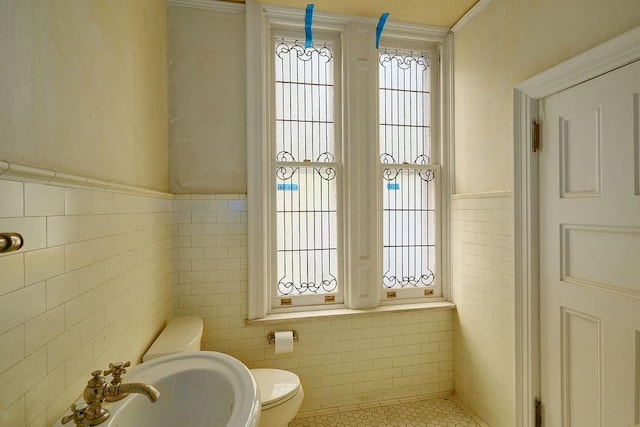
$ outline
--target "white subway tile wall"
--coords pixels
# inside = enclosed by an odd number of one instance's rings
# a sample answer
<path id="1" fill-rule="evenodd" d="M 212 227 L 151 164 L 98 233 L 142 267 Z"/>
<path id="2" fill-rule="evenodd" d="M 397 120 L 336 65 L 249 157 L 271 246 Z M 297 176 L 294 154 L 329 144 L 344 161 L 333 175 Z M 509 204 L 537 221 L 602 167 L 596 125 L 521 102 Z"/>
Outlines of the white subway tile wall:
<path id="1" fill-rule="evenodd" d="M 323 410 L 371 402 L 453 391 L 491 426 L 514 426 L 515 414 L 513 231 L 513 197 L 508 193 L 454 198 L 452 211 L 453 261 L 453 294 L 457 311 L 370 314 L 330 319 L 310 319 L 266 325 L 247 325 L 247 196 L 151 196 L 75 188 L 0 179 L 0 191 L 7 202 L 0 206 L 0 231 L 18 231 L 26 238 L 23 250 L 0 257 L 0 425 L 45 427 L 53 423 L 81 393 L 91 369 L 106 368 L 111 361 L 131 359 L 135 364 L 172 312 L 176 315 L 196 314 L 205 319 L 204 349 L 227 352 L 252 367 L 273 367 L 291 370 L 301 377 L 307 395 L 301 411 Z M 293 353 L 276 355 L 265 336 L 269 331 L 296 329 L 301 335 Z"/>
<path id="2" fill-rule="evenodd" d="M 175 315 L 198 315 L 205 321 L 203 349 L 232 354 L 250 367 L 265 367 L 291 370 L 300 376 L 306 393 L 301 412 L 363 403 L 453 391 L 453 314 L 452 310 L 425 312 L 372 314 L 344 318 L 301 320 L 268 325 L 247 326 L 247 203 L 245 195 L 225 195 L 209 196 L 185 195 L 174 199 L 174 275 L 173 306 Z M 298 330 L 299 342 L 295 344 L 293 353 L 276 355 L 273 346 L 267 343 L 266 336 L 269 331 Z"/>
<path id="3" fill-rule="evenodd" d="M 25 239 L 25 246 L 18 252 L 0 255 L 0 424 L 14 427 L 31 426 L 48 427 L 81 395 L 92 369 L 107 369 L 110 362 L 122 360 L 137 362 L 171 313 L 172 195 L 137 195 L 0 179 L 0 232 L 20 232 Z"/>
<path id="4" fill-rule="evenodd" d="M 457 396 L 491 426 L 515 426 L 515 354 L 514 279 L 514 236 L 513 197 L 509 191 L 479 195 L 454 196 L 452 203 L 452 242 L 453 298 L 457 308 L 454 323 L 455 349 L 455 388 Z"/>

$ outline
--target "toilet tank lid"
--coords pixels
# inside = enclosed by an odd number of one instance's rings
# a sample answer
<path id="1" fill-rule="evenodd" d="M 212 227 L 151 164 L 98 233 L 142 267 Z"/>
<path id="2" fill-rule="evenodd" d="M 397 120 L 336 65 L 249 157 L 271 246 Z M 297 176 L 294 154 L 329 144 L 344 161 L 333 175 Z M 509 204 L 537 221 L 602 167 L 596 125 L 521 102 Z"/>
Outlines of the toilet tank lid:
<path id="1" fill-rule="evenodd" d="M 279 402 L 287 400 L 297 393 L 300 387 L 300 379 L 295 373 L 278 369 L 250 369 L 258 386 L 260 393 L 260 398 L 263 409 L 268 405 L 272 405 Z"/>
<path id="2" fill-rule="evenodd" d="M 177 353 L 194 349 L 199 350 L 200 340 L 202 336 L 203 326 L 202 319 L 196 316 L 182 316 L 178 317 L 174 317 L 167 325 L 143 357 L 143 362 L 165 355 Z"/>

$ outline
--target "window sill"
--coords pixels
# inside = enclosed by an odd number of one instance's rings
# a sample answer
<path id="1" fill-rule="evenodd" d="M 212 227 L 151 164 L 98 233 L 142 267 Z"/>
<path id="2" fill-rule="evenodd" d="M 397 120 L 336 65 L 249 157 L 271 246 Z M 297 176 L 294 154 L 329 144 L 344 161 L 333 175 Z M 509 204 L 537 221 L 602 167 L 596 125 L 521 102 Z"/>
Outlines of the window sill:
<path id="1" fill-rule="evenodd" d="M 322 310 L 291 312 L 269 314 L 262 318 L 249 320 L 246 320 L 246 325 L 265 325 L 283 323 L 299 320 L 308 320 L 325 318 L 348 317 L 385 313 L 396 313 L 422 311 L 429 311 L 452 310 L 456 307 L 454 303 L 449 301 L 432 301 L 434 302 L 404 304 L 388 305 L 383 305 L 369 309 L 344 309 Z"/>

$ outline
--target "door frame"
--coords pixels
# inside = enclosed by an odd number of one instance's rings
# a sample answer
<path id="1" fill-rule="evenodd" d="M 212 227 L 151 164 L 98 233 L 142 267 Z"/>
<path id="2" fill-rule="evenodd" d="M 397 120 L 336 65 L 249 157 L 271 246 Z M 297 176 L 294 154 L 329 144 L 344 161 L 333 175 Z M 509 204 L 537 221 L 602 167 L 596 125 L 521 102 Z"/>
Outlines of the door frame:
<path id="1" fill-rule="evenodd" d="M 539 288 L 539 255 L 538 222 L 539 216 L 538 193 L 538 156 L 532 152 L 532 123 L 539 120 L 539 101 L 548 96 L 604 74 L 640 59 L 640 27 L 636 27 L 529 79 L 514 88 L 514 192 L 515 306 L 516 382 L 516 420 L 518 426 L 533 427 L 535 416 L 534 399 L 540 395 Z M 544 140 L 540 146 L 544 150 Z"/>

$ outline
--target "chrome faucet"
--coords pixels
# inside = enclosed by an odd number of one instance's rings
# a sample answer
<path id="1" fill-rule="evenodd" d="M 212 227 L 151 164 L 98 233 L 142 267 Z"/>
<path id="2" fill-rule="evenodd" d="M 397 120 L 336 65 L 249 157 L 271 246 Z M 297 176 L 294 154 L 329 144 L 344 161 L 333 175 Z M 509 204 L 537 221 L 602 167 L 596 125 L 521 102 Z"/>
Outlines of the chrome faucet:
<path id="1" fill-rule="evenodd" d="M 123 363 L 120 362 L 111 364 L 108 371 L 95 370 L 91 373 L 92 377 L 87 383 L 83 393 L 83 396 L 86 403 L 82 405 L 81 412 L 72 406 L 73 415 L 63 418 L 62 423 L 64 424 L 69 421 L 74 420 L 77 426 L 94 426 L 100 424 L 109 418 L 110 412 L 102 406 L 103 401 L 116 401 L 126 397 L 129 393 L 144 394 L 152 403 L 157 401 L 160 395 L 157 389 L 150 385 L 139 383 L 121 383 L 121 376 L 127 371 L 123 368 L 130 366 L 130 362 Z M 109 384 L 103 375 L 113 374 L 113 380 Z"/>

